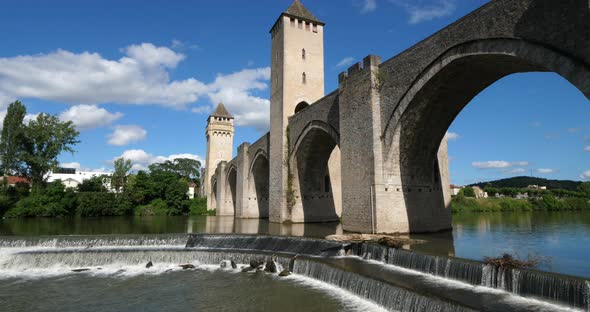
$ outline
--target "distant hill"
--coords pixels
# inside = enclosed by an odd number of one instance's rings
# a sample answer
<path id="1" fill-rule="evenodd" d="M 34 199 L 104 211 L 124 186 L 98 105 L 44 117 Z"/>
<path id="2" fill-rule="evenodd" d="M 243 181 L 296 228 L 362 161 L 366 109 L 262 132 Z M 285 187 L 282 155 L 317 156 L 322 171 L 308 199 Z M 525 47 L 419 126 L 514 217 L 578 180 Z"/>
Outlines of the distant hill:
<path id="1" fill-rule="evenodd" d="M 525 188 L 530 185 L 547 186 L 548 189 L 561 189 L 573 191 L 576 191 L 578 187 L 582 182 L 578 181 L 566 180 L 550 180 L 542 178 L 522 176 L 518 176 L 520 177 L 515 177 L 486 182 L 481 182 L 469 185 L 470 186 L 486 187 L 505 188 L 503 187 L 510 188 L 508 187 L 517 188 Z"/>

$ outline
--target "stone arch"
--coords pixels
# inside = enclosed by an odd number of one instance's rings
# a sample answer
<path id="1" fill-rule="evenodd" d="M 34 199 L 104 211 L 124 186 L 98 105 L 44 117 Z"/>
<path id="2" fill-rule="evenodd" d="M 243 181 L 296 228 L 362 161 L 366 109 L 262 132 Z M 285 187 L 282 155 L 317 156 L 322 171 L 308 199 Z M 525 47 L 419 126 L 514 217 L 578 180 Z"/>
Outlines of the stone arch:
<path id="1" fill-rule="evenodd" d="M 293 199 L 292 218 L 293 222 L 323 222 L 338 221 L 341 214 L 340 165 L 339 134 L 332 126 L 323 121 L 314 120 L 308 123 L 295 142 L 290 158 L 290 175 Z"/>
<path id="2" fill-rule="evenodd" d="M 579 89 L 590 100 L 590 65 L 549 47 L 519 39 L 498 38 L 466 42 L 447 50 L 424 70 L 408 89 L 389 118 L 383 131 L 384 153 L 384 174 L 386 182 L 401 185 L 401 192 L 411 233 L 422 229 L 435 230 L 450 226 L 449 195 L 445 194 L 445 178 L 439 170 L 439 150 L 446 149 L 444 135 L 455 118 L 474 97 L 493 83 L 506 76 L 517 73 L 532 72 L 554 72 L 562 76 Z"/>
<path id="3" fill-rule="evenodd" d="M 310 105 L 305 101 L 300 101 L 296 106 L 294 112 L 294 114 L 296 114 L 302 110 L 308 107 Z"/>
<path id="4" fill-rule="evenodd" d="M 269 159 L 267 153 L 260 148 L 255 154 L 249 168 L 248 175 L 248 217 L 267 218 L 269 217 L 269 182 L 270 177 L 269 172 L 270 168 L 269 163 Z"/>
<path id="5" fill-rule="evenodd" d="M 217 208 L 217 180 L 214 174 L 211 178 L 211 181 L 210 186 L 211 184 L 210 194 L 208 194 L 210 199 L 210 207 L 207 208 Z"/>
<path id="6" fill-rule="evenodd" d="M 225 183 L 226 183 L 224 198 L 225 214 L 229 215 L 231 214 L 235 214 L 236 210 L 237 190 L 237 171 L 236 166 L 232 165 L 227 168 L 226 179 Z"/>

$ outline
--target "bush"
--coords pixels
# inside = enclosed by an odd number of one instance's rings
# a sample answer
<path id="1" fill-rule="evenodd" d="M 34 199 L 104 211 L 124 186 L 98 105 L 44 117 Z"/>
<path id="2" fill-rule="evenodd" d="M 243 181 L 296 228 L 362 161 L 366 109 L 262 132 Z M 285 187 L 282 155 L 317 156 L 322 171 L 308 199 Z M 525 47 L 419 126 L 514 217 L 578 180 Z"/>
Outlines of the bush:
<path id="1" fill-rule="evenodd" d="M 134 209 L 134 214 L 140 216 L 153 216 L 170 215 L 170 209 L 168 209 L 167 203 L 161 199 L 155 199 L 146 205 L 139 206 Z"/>
<path id="2" fill-rule="evenodd" d="M 509 254 L 505 253 L 500 257 L 493 258 L 489 257 L 485 257 L 484 260 L 485 264 L 492 265 L 497 267 L 506 268 L 531 268 L 535 267 L 539 264 L 539 260 L 530 258 L 526 260 L 522 260 L 515 257 Z"/>
<path id="3" fill-rule="evenodd" d="M 117 203 L 116 198 L 114 193 L 90 192 L 85 193 L 78 193 L 78 206 L 76 212 L 77 215 L 86 217 L 87 216 L 109 216 L 116 215 L 116 211 Z"/>
<path id="4" fill-rule="evenodd" d="M 462 189 L 464 197 L 469 197 L 474 198 L 476 197 L 474 189 L 471 187 L 465 187 Z"/>
<path id="5" fill-rule="evenodd" d="M 192 200 L 190 200 L 189 211 L 190 209 L 190 215 L 201 216 L 210 216 L 215 215 L 215 210 L 208 210 L 207 207 L 207 199 L 204 197 L 196 197 Z"/>

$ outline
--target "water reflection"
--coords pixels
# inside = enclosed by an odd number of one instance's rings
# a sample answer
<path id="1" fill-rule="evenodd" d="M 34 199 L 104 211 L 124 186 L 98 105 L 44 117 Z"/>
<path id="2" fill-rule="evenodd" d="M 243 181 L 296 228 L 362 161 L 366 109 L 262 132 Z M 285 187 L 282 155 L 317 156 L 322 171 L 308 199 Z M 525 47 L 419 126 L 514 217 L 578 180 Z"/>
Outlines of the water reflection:
<path id="1" fill-rule="evenodd" d="M 152 217 L 108 217 L 86 218 L 56 218 L 4 219 L 0 221 L 0 236 L 28 236 L 51 235 L 98 235 L 143 234 L 188 233 L 199 233 L 228 234 L 233 233 L 302 236 L 322 238 L 329 235 L 343 233 L 341 225 L 337 223 L 287 224 L 269 223 L 268 219 L 236 219 L 230 216 L 190 217 L 160 216 Z"/>

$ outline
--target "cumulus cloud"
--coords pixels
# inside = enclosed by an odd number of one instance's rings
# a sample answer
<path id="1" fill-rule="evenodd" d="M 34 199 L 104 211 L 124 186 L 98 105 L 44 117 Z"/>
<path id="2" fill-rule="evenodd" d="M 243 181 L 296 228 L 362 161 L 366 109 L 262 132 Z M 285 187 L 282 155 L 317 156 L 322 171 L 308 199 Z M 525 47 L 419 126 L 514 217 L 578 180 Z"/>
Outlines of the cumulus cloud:
<path id="1" fill-rule="evenodd" d="M 89 52 L 75 53 L 60 49 L 50 53 L 0 58 L 0 104 L 3 99 L 22 98 L 34 98 L 76 105 L 83 103 L 89 106 L 107 103 L 145 105 L 152 104 L 180 109 L 205 97 L 212 101 L 207 107 L 221 100 L 236 118 L 236 125 L 252 126 L 262 131 L 268 129 L 270 100 L 253 95 L 258 91 L 267 90 L 270 77 L 270 67 L 243 70 L 228 74 L 219 74 L 213 82 L 205 83 L 193 78 L 172 81 L 169 72 L 185 59 L 185 55 L 166 47 L 159 47 L 147 42 L 120 49 L 124 56 L 118 59 L 107 59 L 96 53 Z M 173 41 L 171 45 L 177 48 L 187 44 L 180 41 Z M 92 127 L 92 121 L 89 124 L 81 127 Z M 117 116 L 107 115 L 111 119 Z M 0 113 L 4 110 L 0 107 Z"/>
<path id="2" fill-rule="evenodd" d="M 427 1 L 421 0 L 414 1 L 404 0 L 390 0 L 395 4 L 404 7 L 409 16 L 408 22 L 411 24 L 417 24 L 423 22 L 432 20 L 450 15 L 456 11 L 456 0 L 438 0 L 433 3 L 424 3 Z"/>
<path id="3" fill-rule="evenodd" d="M 525 161 L 516 162 L 500 161 L 485 161 L 483 162 L 472 162 L 472 166 L 476 168 L 483 169 L 501 169 L 513 167 L 518 166 L 528 166 L 529 163 Z"/>
<path id="4" fill-rule="evenodd" d="M 79 130 L 86 130 L 110 125 L 115 121 L 121 118 L 123 114 L 119 112 L 111 113 L 106 110 L 95 105 L 76 105 L 63 112 L 59 116 L 62 121 L 72 121 Z"/>
<path id="5" fill-rule="evenodd" d="M 136 125 L 120 125 L 114 127 L 114 131 L 107 137 L 109 137 L 108 144 L 118 146 L 122 146 L 137 142 L 144 140 L 147 136 L 147 131 L 141 127 Z"/>
<path id="6" fill-rule="evenodd" d="M 344 58 L 336 64 L 337 69 L 338 68 L 345 67 L 349 66 L 353 64 L 355 59 L 352 57 L 346 57 Z"/>
<path id="7" fill-rule="evenodd" d="M 580 176 L 580 178 L 585 179 L 590 179 L 590 170 L 583 172 Z"/>
<path id="8" fill-rule="evenodd" d="M 134 149 L 130 150 L 126 150 L 119 156 L 110 161 L 110 163 L 113 163 L 115 159 L 122 158 L 126 159 L 131 160 L 133 166 L 131 170 L 146 170 L 149 165 L 155 163 L 160 163 L 164 162 L 168 160 L 172 161 L 172 160 L 180 158 L 185 158 L 197 160 L 203 163 L 202 158 L 198 155 L 188 153 L 174 154 L 167 156 L 156 156 L 145 151 L 141 149 Z"/>
<path id="9" fill-rule="evenodd" d="M 361 9 L 361 13 L 367 13 L 375 11 L 377 9 L 377 5 L 376 0 L 364 0 Z"/>
<path id="10" fill-rule="evenodd" d="M 210 90 L 209 97 L 212 103 L 222 102 L 231 114 L 235 117 L 236 125 L 243 126 L 252 126 L 261 132 L 265 132 L 269 129 L 270 111 L 270 100 L 251 95 L 250 92 L 254 90 L 260 91 L 268 88 L 266 81 L 270 80 L 270 67 L 256 69 L 248 69 L 228 75 L 218 75 L 214 82 L 209 85 Z"/>
<path id="11" fill-rule="evenodd" d="M 0 58 L 0 93 L 16 98 L 27 97 L 74 104 L 84 103 L 95 104 L 110 102 L 125 104 L 157 104 L 174 107 L 181 107 L 198 99 L 206 90 L 206 86 L 193 78 L 182 80 L 170 80 L 168 70 L 176 67 L 179 62 L 184 59 L 184 55 L 173 51 L 166 47 L 157 47 L 149 43 L 143 43 L 139 45 L 132 45 L 122 49 L 124 56 L 117 60 L 104 59 L 99 53 L 84 52 L 77 54 L 62 49 L 46 54 L 27 55 L 5 58 Z"/>
<path id="12" fill-rule="evenodd" d="M 554 169 L 546 168 L 540 168 L 536 170 L 538 173 L 543 174 L 550 174 L 555 172 L 555 170 Z"/>
<path id="13" fill-rule="evenodd" d="M 446 137 L 448 141 L 452 141 L 456 140 L 461 136 L 457 133 L 453 132 L 447 132 L 446 135 Z"/>

